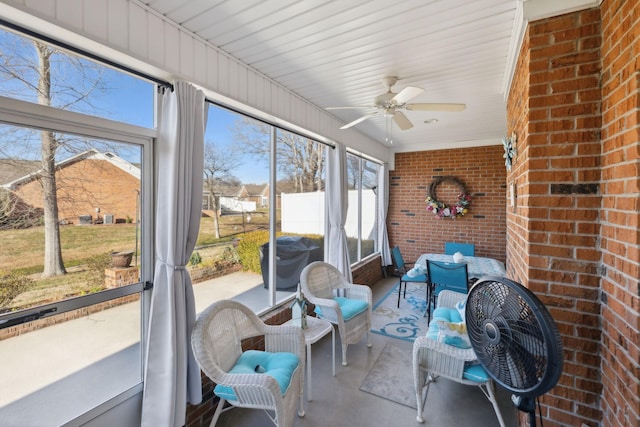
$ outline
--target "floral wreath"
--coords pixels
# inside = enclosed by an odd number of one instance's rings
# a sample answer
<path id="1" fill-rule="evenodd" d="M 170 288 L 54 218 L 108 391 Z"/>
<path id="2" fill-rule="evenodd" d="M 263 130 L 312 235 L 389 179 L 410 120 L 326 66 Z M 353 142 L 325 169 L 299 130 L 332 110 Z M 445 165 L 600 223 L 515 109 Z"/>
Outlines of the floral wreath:
<path id="1" fill-rule="evenodd" d="M 429 186 L 428 196 L 425 201 L 427 204 L 427 210 L 433 213 L 438 218 L 450 218 L 454 219 L 460 216 L 464 216 L 467 212 L 471 201 L 471 197 L 467 192 L 465 185 L 457 178 L 453 176 L 444 176 L 440 177 L 436 177 Z M 452 207 L 448 207 L 445 203 L 437 200 L 436 195 L 436 189 L 442 182 L 452 182 L 462 189 L 458 195 L 456 204 Z"/>

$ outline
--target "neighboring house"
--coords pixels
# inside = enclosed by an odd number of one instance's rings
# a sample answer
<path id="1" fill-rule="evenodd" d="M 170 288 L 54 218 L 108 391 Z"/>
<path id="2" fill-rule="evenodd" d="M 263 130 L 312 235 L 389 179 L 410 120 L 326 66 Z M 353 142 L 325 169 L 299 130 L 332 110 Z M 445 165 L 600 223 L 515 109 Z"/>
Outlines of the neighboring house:
<path id="1" fill-rule="evenodd" d="M 8 159 L 0 159 L 0 186 L 3 186 L 27 175 L 34 173 L 41 168 L 41 161 L 37 161 L 17 159 Z"/>
<path id="2" fill-rule="evenodd" d="M 140 186 L 140 168 L 111 153 L 103 153 L 92 149 L 56 163 L 56 177 L 59 219 L 61 223 L 79 223 L 82 216 L 84 221 L 90 216 L 90 221 L 109 219 L 122 222 L 135 219 Z M 37 209 L 43 208 L 42 188 L 39 179 L 41 170 L 37 169 L 25 174 L 2 185 L 2 187 L 8 189 L 23 202 Z M 108 186 L 103 184 L 109 182 Z"/>
<path id="3" fill-rule="evenodd" d="M 268 184 L 245 184 L 245 188 L 248 195 L 246 200 L 255 202 L 257 206 L 261 208 L 265 208 L 269 206 L 269 199 L 270 193 Z"/>
<path id="4" fill-rule="evenodd" d="M 257 206 L 263 207 L 268 204 L 268 191 L 261 187 L 269 187 L 266 184 L 262 186 L 251 184 L 244 185 L 242 184 L 234 184 L 217 181 L 213 185 L 213 196 L 206 186 L 203 195 L 203 210 L 212 210 L 214 206 L 218 206 L 218 215 L 241 213 L 242 212 L 251 212 L 255 211 Z M 213 198 L 217 200 L 215 204 Z"/>

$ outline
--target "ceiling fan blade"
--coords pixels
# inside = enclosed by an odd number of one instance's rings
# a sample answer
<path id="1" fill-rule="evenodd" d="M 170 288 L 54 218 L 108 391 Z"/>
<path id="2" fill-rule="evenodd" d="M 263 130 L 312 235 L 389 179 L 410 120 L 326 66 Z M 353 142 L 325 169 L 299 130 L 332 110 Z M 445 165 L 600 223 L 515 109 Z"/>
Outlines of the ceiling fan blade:
<path id="1" fill-rule="evenodd" d="M 407 104 L 405 108 L 408 110 L 433 111 L 460 112 L 466 109 L 466 104 L 457 103 L 418 103 L 414 104 Z"/>
<path id="2" fill-rule="evenodd" d="M 395 122 L 401 130 L 405 130 L 409 129 L 413 127 L 413 125 L 409 120 L 402 112 L 398 111 L 397 110 L 393 116 L 394 123 Z"/>
<path id="3" fill-rule="evenodd" d="M 374 105 L 368 105 L 364 106 L 354 106 L 334 107 L 326 107 L 325 110 L 334 110 L 353 109 L 361 109 L 372 108 L 376 108 L 376 106 Z"/>
<path id="4" fill-rule="evenodd" d="M 370 113 L 363 116 L 341 127 L 340 129 L 345 129 L 349 128 L 374 116 L 378 114 L 377 110 L 376 112 Z"/>
<path id="5" fill-rule="evenodd" d="M 400 105 L 404 104 L 408 101 L 416 96 L 420 95 L 424 90 L 424 89 L 417 87 L 408 86 L 402 90 L 391 99 L 391 102 L 396 105 Z"/>

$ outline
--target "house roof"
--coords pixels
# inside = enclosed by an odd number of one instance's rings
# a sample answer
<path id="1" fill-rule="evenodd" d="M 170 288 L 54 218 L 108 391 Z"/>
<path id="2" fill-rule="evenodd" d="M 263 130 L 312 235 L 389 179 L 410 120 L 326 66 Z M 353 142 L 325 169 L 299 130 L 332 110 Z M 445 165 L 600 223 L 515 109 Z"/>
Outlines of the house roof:
<path id="1" fill-rule="evenodd" d="M 268 189 L 268 184 L 244 184 L 245 188 L 249 196 L 261 196 L 265 195 Z"/>
<path id="2" fill-rule="evenodd" d="M 218 181 L 213 182 L 213 190 L 215 194 L 225 197 L 241 197 L 244 187 L 242 184 L 234 184 Z"/>
<path id="3" fill-rule="evenodd" d="M 56 163 L 56 169 L 63 168 L 79 161 L 92 159 L 95 160 L 103 160 L 108 162 L 140 180 L 140 168 L 128 162 L 113 153 L 102 153 L 95 149 L 91 149 L 75 155 Z M 17 187 L 33 180 L 41 173 L 42 169 L 40 169 L 41 163 L 36 161 L 38 168 L 33 168 L 30 170 L 23 169 L 22 174 L 7 182 L 2 181 L 2 187 L 13 190 Z M 30 162 L 23 160 L 13 160 L 9 159 L 8 162 Z"/>
<path id="4" fill-rule="evenodd" d="M 38 161 L 15 159 L 0 159 L 0 185 L 7 184 L 27 175 L 29 175 L 39 170 L 42 162 Z"/>

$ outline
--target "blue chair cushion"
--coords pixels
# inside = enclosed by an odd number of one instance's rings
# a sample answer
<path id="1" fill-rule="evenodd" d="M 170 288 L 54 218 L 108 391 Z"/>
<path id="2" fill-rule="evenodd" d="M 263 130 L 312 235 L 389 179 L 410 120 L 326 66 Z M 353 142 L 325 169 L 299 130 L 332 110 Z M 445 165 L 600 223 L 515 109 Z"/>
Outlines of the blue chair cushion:
<path id="1" fill-rule="evenodd" d="M 341 297 L 335 297 L 334 299 L 338 304 L 341 310 L 342 314 L 344 320 L 347 321 L 368 309 L 368 303 L 362 300 L 358 300 Z M 319 315 L 322 316 L 322 311 L 320 306 L 316 306 L 314 311 Z"/>
<path id="2" fill-rule="evenodd" d="M 470 342 L 466 330 L 466 324 L 461 318 L 460 314 L 457 309 L 442 307 L 437 307 L 433 313 L 433 318 L 430 323 L 426 334 L 427 338 L 459 348 L 466 349 L 471 348 Z"/>
<path id="3" fill-rule="evenodd" d="M 455 307 L 459 314 L 462 321 L 466 320 L 465 319 L 466 309 L 466 298 L 462 300 L 457 302 Z"/>
<path id="4" fill-rule="evenodd" d="M 279 383 L 281 394 L 284 395 L 289 387 L 292 377 L 299 364 L 298 356 L 292 353 L 286 352 L 278 352 L 274 353 L 255 350 L 248 350 L 243 352 L 229 372 L 231 374 L 265 374 L 274 378 Z M 228 400 L 238 400 L 232 387 L 219 384 L 214 387 L 214 393 L 221 398 Z"/>
<path id="5" fill-rule="evenodd" d="M 468 380 L 477 382 L 482 383 L 488 381 L 490 377 L 482 366 L 478 364 L 474 364 L 472 365 L 466 366 L 463 372 L 463 378 Z"/>

